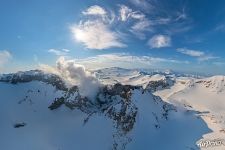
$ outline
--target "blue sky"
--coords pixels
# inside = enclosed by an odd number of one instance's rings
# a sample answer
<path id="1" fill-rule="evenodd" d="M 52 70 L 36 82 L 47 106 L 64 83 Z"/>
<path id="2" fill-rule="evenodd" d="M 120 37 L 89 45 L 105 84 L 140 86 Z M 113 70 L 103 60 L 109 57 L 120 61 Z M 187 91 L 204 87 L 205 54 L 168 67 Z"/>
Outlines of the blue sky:
<path id="1" fill-rule="evenodd" d="M 88 68 L 92 69 L 115 66 L 129 68 L 170 69 L 180 71 L 213 74 L 225 74 L 225 1 L 219 0 L 215 2 L 210 0 L 114 0 L 65 0 L 61 1 L 49 0 L 1 0 L 0 5 L 0 17 L 1 21 L 0 26 L 0 72 L 12 72 L 22 70 L 34 69 L 44 65 L 49 65 L 53 66 L 59 57 L 64 57 L 67 59 L 72 59 Z"/>

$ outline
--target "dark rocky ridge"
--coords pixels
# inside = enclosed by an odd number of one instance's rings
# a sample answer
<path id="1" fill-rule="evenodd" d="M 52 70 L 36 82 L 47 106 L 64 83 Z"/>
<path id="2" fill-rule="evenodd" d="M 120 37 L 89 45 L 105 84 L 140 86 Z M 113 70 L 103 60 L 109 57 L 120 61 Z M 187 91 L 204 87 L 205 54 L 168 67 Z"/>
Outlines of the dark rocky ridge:
<path id="1" fill-rule="evenodd" d="M 97 95 L 94 103 L 89 99 L 87 97 L 83 97 L 79 94 L 79 90 L 76 86 L 66 91 L 64 96 L 56 99 L 48 108 L 52 110 L 56 109 L 62 105 L 64 105 L 70 109 L 78 109 L 87 114 L 88 116 L 84 121 L 84 126 L 88 122 L 89 118 L 94 115 L 103 115 L 109 117 L 114 123 L 114 127 L 118 130 L 113 134 L 114 140 L 113 149 L 117 150 L 118 149 L 125 149 L 126 145 L 132 140 L 128 135 L 134 127 L 136 122 L 138 111 L 138 107 L 133 102 L 131 98 L 134 91 L 136 90 L 140 90 L 142 94 L 148 93 L 151 100 L 151 96 L 153 98 L 154 104 L 155 102 L 161 111 L 161 114 L 152 113 L 153 117 L 155 118 L 155 122 L 152 123 L 156 129 L 160 129 L 160 120 L 168 120 L 170 111 L 176 111 L 175 107 L 162 101 L 160 97 L 155 96 L 150 93 L 150 91 L 145 91 L 142 87 L 127 85 L 116 84 L 114 85 L 110 85 L 101 87 Z M 72 95 L 76 95 L 72 101 L 71 99 Z M 118 144 L 122 141 L 122 144 Z"/>
<path id="2" fill-rule="evenodd" d="M 0 82 L 5 82 L 15 84 L 20 83 L 24 83 L 34 81 L 40 81 L 45 83 L 50 84 L 57 88 L 58 90 L 62 90 L 64 91 L 68 90 L 66 86 L 64 81 L 58 76 L 54 74 L 48 74 L 40 70 L 33 70 L 29 71 L 21 72 L 9 74 L 3 74 L 0 78 Z"/>
<path id="3" fill-rule="evenodd" d="M 175 81 L 169 78 L 170 77 L 165 77 L 167 78 L 161 80 L 155 81 L 150 81 L 147 85 L 145 89 L 146 90 L 152 92 L 154 92 L 160 89 L 163 89 L 171 87 L 173 84 L 174 86 Z"/>

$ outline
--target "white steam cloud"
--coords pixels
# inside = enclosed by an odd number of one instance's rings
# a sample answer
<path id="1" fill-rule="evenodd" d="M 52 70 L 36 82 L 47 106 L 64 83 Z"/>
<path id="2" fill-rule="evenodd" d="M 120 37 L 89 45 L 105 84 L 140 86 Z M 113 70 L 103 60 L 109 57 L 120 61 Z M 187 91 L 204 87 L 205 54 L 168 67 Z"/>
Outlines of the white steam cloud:
<path id="1" fill-rule="evenodd" d="M 87 97 L 93 101 L 95 100 L 95 97 L 101 85 L 101 84 L 96 77 L 89 72 L 90 71 L 85 70 L 85 67 L 76 63 L 74 60 L 67 60 L 63 57 L 61 57 L 57 60 L 56 64 L 56 68 L 44 65 L 41 66 L 42 70 L 54 73 L 56 73 L 61 76 L 69 83 L 73 85 L 78 85 L 80 93 L 82 96 L 86 96 Z"/>

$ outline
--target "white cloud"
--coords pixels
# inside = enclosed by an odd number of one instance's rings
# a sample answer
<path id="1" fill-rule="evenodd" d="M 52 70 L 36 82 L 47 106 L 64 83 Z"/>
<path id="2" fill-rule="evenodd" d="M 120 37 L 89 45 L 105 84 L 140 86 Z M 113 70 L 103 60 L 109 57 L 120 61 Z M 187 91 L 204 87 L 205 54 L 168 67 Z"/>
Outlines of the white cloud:
<path id="1" fill-rule="evenodd" d="M 136 31 L 140 31 L 149 30 L 149 31 L 153 29 L 149 28 L 151 24 L 151 22 L 149 20 L 145 19 L 146 20 L 142 20 L 136 23 L 131 27 L 132 29 L 132 30 Z"/>
<path id="2" fill-rule="evenodd" d="M 47 73 L 52 73 L 60 76 L 59 70 L 58 72 L 57 69 L 54 67 L 50 66 L 46 64 L 39 63 L 38 65 L 38 69 L 39 69 Z M 71 86 L 71 85 L 72 84 L 68 85 Z"/>
<path id="3" fill-rule="evenodd" d="M 152 48 L 158 48 L 167 47 L 171 46 L 171 38 L 169 36 L 165 35 L 155 35 L 148 41 L 148 45 Z"/>
<path id="4" fill-rule="evenodd" d="M 120 15 L 121 22 L 122 21 L 126 21 L 130 16 L 132 12 L 132 11 L 133 10 L 128 7 L 124 5 L 120 5 L 120 11 L 119 9 Z"/>
<path id="5" fill-rule="evenodd" d="M 10 52 L 6 50 L 2 50 L 1 52 L 0 50 L 0 72 L 5 72 L 8 68 L 9 67 L 4 67 L 8 62 L 9 64 L 9 62 L 12 57 L 11 53 Z"/>
<path id="6" fill-rule="evenodd" d="M 225 62 L 213 62 L 214 65 L 219 66 L 225 66 Z"/>
<path id="7" fill-rule="evenodd" d="M 80 42 L 85 45 L 86 48 L 91 49 L 96 49 L 100 50 L 115 47 L 123 47 L 127 46 L 120 41 L 120 36 L 117 32 L 111 31 L 108 24 L 106 24 L 99 20 L 93 21 L 89 21 L 89 20 L 85 22 L 81 22 L 77 25 L 72 26 L 71 29 L 72 32 L 77 42 Z"/>
<path id="8" fill-rule="evenodd" d="M 177 51 L 184 54 L 195 57 L 200 57 L 205 55 L 205 53 L 201 51 L 196 50 L 192 50 L 185 48 L 178 48 Z"/>
<path id="9" fill-rule="evenodd" d="M 107 10 L 104 8 L 97 5 L 92 5 L 94 6 L 90 6 L 89 8 L 82 12 L 82 14 L 89 17 L 89 19 L 94 20 L 100 20 L 105 23 L 110 24 L 114 21 L 115 17 L 115 15 L 113 11 L 111 10 Z"/>
<path id="10" fill-rule="evenodd" d="M 141 20 L 145 18 L 145 15 L 142 13 L 138 11 L 134 11 L 136 12 L 132 12 L 131 16 L 132 18 Z"/>
<path id="11" fill-rule="evenodd" d="M 129 7 L 124 5 L 120 5 L 119 14 L 120 12 L 120 20 L 122 21 L 126 21 L 130 18 L 141 20 L 145 18 L 145 15 L 142 13 L 138 11 L 134 11 L 130 8 Z"/>
<path id="12" fill-rule="evenodd" d="M 171 18 L 167 17 L 169 18 L 159 18 L 153 21 L 152 20 L 152 24 L 157 25 L 166 25 L 170 23 L 171 23 Z"/>
<path id="13" fill-rule="evenodd" d="M 133 68 L 142 68 L 157 67 L 160 63 L 164 63 L 169 64 L 167 63 L 178 64 L 186 64 L 190 63 L 187 61 L 183 61 L 172 59 L 163 58 L 146 56 L 135 56 L 123 53 L 111 53 L 113 54 L 108 54 L 98 55 L 93 57 L 89 57 L 82 59 L 75 59 L 76 63 L 79 64 L 84 65 L 86 68 L 91 69 L 97 69 L 109 67 L 114 67 Z"/>
<path id="14" fill-rule="evenodd" d="M 177 18 L 176 16 L 175 21 L 178 21 L 187 19 L 187 14 L 185 13 L 185 9 L 183 7 L 182 11 L 177 13 Z"/>
<path id="15" fill-rule="evenodd" d="M 51 53 L 52 53 L 58 56 L 64 56 L 68 54 L 69 50 L 67 49 L 57 50 L 59 49 L 49 49 L 48 52 Z"/>
<path id="16" fill-rule="evenodd" d="M 205 52 L 197 50 L 193 50 L 185 48 L 179 48 L 178 47 L 177 52 L 179 52 L 186 55 L 194 57 L 197 57 L 198 61 L 205 61 L 213 59 L 216 59 L 220 57 L 217 57 L 206 54 L 205 53 Z"/>
<path id="17" fill-rule="evenodd" d="M 202 61 L 206 61 L 219 58 L 219 57 L 209 55 L 205 55 L 197 58 L 199 59 L 197 60 Z"/>
<path id="18" fill-rule="evenodd" d="M 153 9 L 153 5 L 151 4 L 146 0 L 129 0 L 136 6 L 137 6 L 142 9 L 148 12 Z"/>
<path id="19" fill-rule="evenodd" d="M 152 31 L 152 28 L 150 28 L 151 23 L 152 24 L 150 20 L 146 18 L 145 14 L 139 11 L 133 11 L 132 9 L 125 5 L 118 5 L 120 6 L 119 13 L 120 15 L 119 20 L 123 21 L 124 22 L 128 21 L 129 19 L 133 19 L 131 28 L 128 30 L 139 38 L 141 39 L 145 39 L 145 33 L 142 32 L 145 31 Z"/>
<path id="20" fill-rule="evenodd" d="M 221 25 L 216 26 L 214 30 L 216 31 L 223 32 L 225 31 L 225 25 L 223 24 L 219 24 Z"/>
<path id="21" fill-rule="evenodd" d="M 141 20 L 137 22 L 132 26 L 131 27 L 130 32 L 132 33 L 140 39 L 142 39 L 140 40 L 146 39 L 146 33 L 143 31 L 151 31 L 152 33 L 153 29 L 150 25 L 151 25 L 151 22 L 147 19 L 143 19 L 145 20 Z"/>
<path id="22" fill-rule="evenodd" d="M 106 10 L 103 8 L 97 5 L 92 5 L 94 6 L 90 6 L 87 10 L 82 12 L 84 15 L 99 15 L 103 16 L 107 14 Z"/>
<path id="23" fill-rule="evenodd" d="M 12 57 L 11 53 L 10 52 L 6 50 L 2 50 L 1 52 L 0 50 L 0 64 L 1 66 L 8 62 Z"/>
<path id="24" fill-rule="evenodd" d="M 67 53 L 71 51 L 68 49 L 62 49 L 62 51 L 67 52 Z"/>

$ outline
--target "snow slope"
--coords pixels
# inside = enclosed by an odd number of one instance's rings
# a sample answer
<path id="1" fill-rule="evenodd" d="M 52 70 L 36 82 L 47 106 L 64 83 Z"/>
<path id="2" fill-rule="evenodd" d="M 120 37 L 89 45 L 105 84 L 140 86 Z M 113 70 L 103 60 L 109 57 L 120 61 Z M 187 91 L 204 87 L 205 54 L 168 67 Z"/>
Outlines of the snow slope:
<path id="1" fill-rule="evenodd" d="M 154 92 L 154 94 L 161 97 L 165 101 L 178 107 L 188 110 L 192 110 L 197 111 L 199 116 L 204 120 L 207 125 L 213 132 L 208 133 L 203 135 L 205 137 L 199 141 L 206 140 L 212 140 L 212 141 L 216 139 L 223 140 L 225 139 L 225 114 L 224 116 L 225 104 L 224 98 L 225 96 L 225 76 L 216 76 L 205 78 L 207 77 L 192 75 L 175 73 L 170 71 L 171 72 L 153 72 L 149 73 L 145 72 L 141 72 L 136 70 L 123 70 L 121 74 L 125 75 L 118 80 L 118 73 L 120 72 L 120 68 L 116 68 L 117 70 L 117 74 L 113 74 L 109 75 L 111 68 L 108 68 L 106 72 L 104 69 L 101 73 L 103 82 L 105 81 L 103 77 L 107 76 L 107 83 L 111 83 L 115 78 L 115 80 L 124 84 L 138 85 L 142 85 L 144 89 Z M 221 149 L 221 144 L 217 147 L 208 147 L 208 149 Z M 131 78 L 129 76 L 135 72 L 135 76 Z M 224 140 L 222 145 L 225 145 L 225 141 Z"/>
<path id="2" fill-rule="evenodd" d="M 152 82 L 159 81 L 165 81 L 167 80 L 166 73 L 164 74 L 160 74 L 157 72 L 152 72 L 148 73 L 148 72 L 141 71 L 134 69 L 126 69 L 115 67 L 111 68 L 107 68 L 99 70 L 93 71 L 102 83 L 106 85 L 120 83 L 126 85 L 142 86 L 144 89 L 150 83 L 148 82 L 154 81 Z"/>
<path id="3" fill-rule="evenodd" d="M 173 104 L 177 106 L 185 107 L 186 109 L 199 111 L 203 113 L 199 114 L 204 120 L 213 132 L 203 135 L 203 140 L 225 139 L 225 84 L 224 79 L 225 81 L 225 76 L 214 76 L 212 77 L 200 79 L 186 78 L 177 79 L 175 85 L 170 88 L 155 92 L 155 96 L 156 95 L 160 96 L 163 100 Z M 210 147 L 207 149 L 219 149 L 217 150 L 225 149 L 224 145 L 216 147 Z"/>
<path id="4" fill-rule="evenodd" d="M 106 85 L 100 88 L 95 100 L 91 100 L 86 97 L 81 96 L 76 86 L 69 89 L 64 87 L 61 80 L 55 76 L 50 75 L 39 72 L 38 75 L 23 73 L 19 75 L 13 74 L 3 76 L 0 83 L 0 115 L 1 121 L 0 128 L 1 132 L 0 137 L 0 141 L 1 149 L 8 150 L 16 149 L 19 150 L 38 150 L 42 149 L 55 150 L 95 150 L 103 150 L 112 149 L 116 150 L 126 149 L 130 150 L 139 149 L 153 149 L 160 150 L 171 149 L 175 150 L 198 149 L 196 145 L 196 141 L 202 138 L 202 135 L 210 132 L 204 121 L 197 116 L 195 111 L 188 111 L 162 101 L 160 97 L 153 96 L 151 91 L 146 91 L 140 86 L 123 85 L 119 84 L 110 85 Z M 49 82 L 57 78 L 57 83 Z"/>
<path id="5" fill-rule="evenodd" d="M 110 120 L 105 117 L 97 115 L 90 120 L 90 124 L 83 126 L 83 121 L 88 115 L 78 110 L 73 110 L 67 109 L 63 106 L 56 110 L 51 111 L 48 107 L 54 99 L 62 94 L 62 92 L 57 90 L 53 87 L 44 83 L 36 82 L 31 82 L 29 83 L 24 83 L 16 85 L 1 83 L 0 86 L 1 96 L 0 107 L 1 105 L 0 114 L 1 122 L 0 127 L 1 131 L 0 140 L 1 149 L 7 150 L 11 150 L 15 149 L 20 150 L 37 150 L 44 149 L 53 150 L 66 149 L 70 150 L 75 149 L 109 149 L 112 141 L 112 134 L 113 128 Z M 18 128 L 14 128 L 13 125 L 24 121 L 27 125 L 24 127 Z M 19 102 L 25 98 L 28 99 L 19 104 Z"/>

